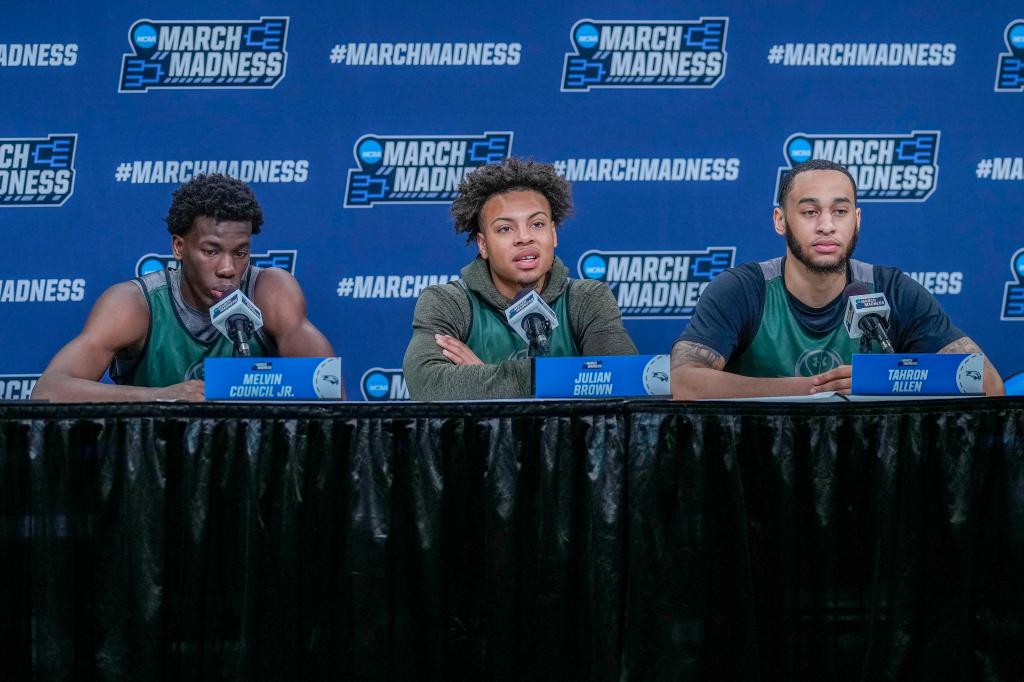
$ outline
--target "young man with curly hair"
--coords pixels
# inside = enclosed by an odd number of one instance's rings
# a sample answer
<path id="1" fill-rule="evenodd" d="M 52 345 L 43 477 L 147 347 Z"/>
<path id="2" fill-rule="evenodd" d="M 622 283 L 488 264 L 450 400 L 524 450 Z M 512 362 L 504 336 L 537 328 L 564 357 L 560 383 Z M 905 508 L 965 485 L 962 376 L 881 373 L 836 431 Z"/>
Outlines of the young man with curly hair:
<path id="1" fill-rule="evenodd" d="M 264 326 L 252 343 L 253 355 L 310 356 L 333 356 L 332 347 L 320 331 L 307 320 L 305 298 L 295 278 L 286 271 L 275 268 L 262 269 L 250 264 L 250 237 L 260 232 L 264 214 L 251 189 L 240 181 L 221 174 L 198 175 L 175 191 L 166 221 L 172 237 L 172 250 L 181 267 L 156 271 L 109 288 L 98 298 L 80 334 L 57 353 L 36 385 L 32 397 L 60 401 L 150 401 L 160 399 L 203 400 L 202 366 L 204 358 L 232 356 L 234 346 L 211 325 L 209 310 L 227 291 L 238 287 L 262 310 Z M 108 368 L 115 385 L 98 382 Z"/>
<path id="2" fill-rule="evenodd" d="M 461 271 L 461 280 L 426 288 L 418 299 L 413 322 L 413 335 L 404 357 L 404 374 L 412 400 L 449 400 L 527 397 L 532 395 L 532 363 L 526 344 L 506 323 L 505 310 L 523 289 L 535 289 L 552 308 L 560 321 L 550 340 L 549 355 L 558 356 L 636 354 L 636 348 L 622 325 L 620 312 L 611 291 L 602 281 L 569 279 L 567 267 L 553 254 L 557 243 L 557 229 L 573 210 L 569 186 L 550 165 L 510 158 L 499 164 L 485 165 L 465 177 L 452 207 L 456 232 L 467 234 L 467 241 L 476 243 L 479 255 Z"/>

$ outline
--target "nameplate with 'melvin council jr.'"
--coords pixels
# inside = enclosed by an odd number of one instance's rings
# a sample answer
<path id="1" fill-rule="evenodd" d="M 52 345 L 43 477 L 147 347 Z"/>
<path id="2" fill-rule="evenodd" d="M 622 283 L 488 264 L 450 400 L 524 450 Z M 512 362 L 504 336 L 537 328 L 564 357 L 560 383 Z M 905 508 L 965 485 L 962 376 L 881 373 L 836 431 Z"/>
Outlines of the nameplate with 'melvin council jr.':
<path id="1" fill-rule="evenodd" d="M 341 359 L 337 357 L 318 358 L 276 357 L 208 358 L 204 361 L 204 376 L 205 398 L 211 400 L 273 401 L 290 400 L 341 400 Z"/>

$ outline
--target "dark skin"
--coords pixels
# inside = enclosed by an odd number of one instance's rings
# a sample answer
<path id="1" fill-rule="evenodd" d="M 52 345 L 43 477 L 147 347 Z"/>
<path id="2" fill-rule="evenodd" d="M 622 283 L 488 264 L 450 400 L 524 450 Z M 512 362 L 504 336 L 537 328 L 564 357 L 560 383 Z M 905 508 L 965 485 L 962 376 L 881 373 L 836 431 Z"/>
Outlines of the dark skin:
<path id="1" fill-rule="evenodd" d="M 140 289 L 129 281 L 111 286 L 96 302 L 81 333 L 57 353 L 36 385 L 32 398 L 60 402 L 94 402 L 180 400 L 198 401 L 204 398 L 202 380 L 194 380 L 159 388 L 112 385 L 98 383 L 117 352 L 126 349 L 136 354 L 142 351 L 149 328 L 149 307 Z M 239 286 L 241 277 L 250 263 L 251 222 L 217 221 L 207 216 L 198 216 L 188 234 L 172 236 L 172 249 L 181 262 L 182 292 L 186 302 L 197 310 L 206 311 L 230 288 Z M 334 351 L 325 337 L 307 318 L 305 298 L 295 278 L 283 269 L 271 268 L 261 272 L 252 298 L 263 314 L 264 331 L 274 339 L 282 356 L 305 357 L 334 356 Z"/>

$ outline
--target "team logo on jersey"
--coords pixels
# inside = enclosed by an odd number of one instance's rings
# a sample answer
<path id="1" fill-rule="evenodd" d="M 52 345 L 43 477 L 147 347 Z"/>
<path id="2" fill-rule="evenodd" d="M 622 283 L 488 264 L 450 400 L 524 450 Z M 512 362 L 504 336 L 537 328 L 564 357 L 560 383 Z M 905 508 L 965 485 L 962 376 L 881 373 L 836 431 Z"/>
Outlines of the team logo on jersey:
<path id="1" fill-rule="evenodd" d="M 19 207 L 62 206 L 73 193 L 75 174 L 74 164 L 77 139 L 77 134 L 50 134 L 44 138 L 0 138 L 0 207 Z"/>
<path id="2" fill-rule="evenodd" d="M 1007 25 L 1005 33 L 1005 41 L 1009 51 L 1000 54 L 996 73 L 995 92 L 1024 92 L 1024 19 L 1016 19 Z"/>
<path id="3" fill-rule="evenodd" d="M 612 291 L 625 319 L 687 319 L 691 317 L 700 295 L 715 276 L 734 265 L 736 247 L 710 247 L 699 251 L 608 251 L 590 250 L 583 254 L 578 261 L 578 273 L 581 278 L 594 279 L 606 282 Z"/>
<path id="4" fill-rule="evenodd" d="M 1015 279 L 1005 284 L 1001 321 L 1024 321 L 1024 248 L 1020 248 L 1011 259 L 1011 268 Z"/>
<path id="5" fill-rule="evenodd" d="M 580 20 L 571 28 L 570 39 L 576 52 L 565 54 L 561 91 L 566 92 L 585 92 L 592 88 L 712 88 L 724 77 L 727 54 L 725 50 L 728 22 L 726 17 L 703 18 L 693 21 L 597 21 L 589 19 Z"/>
<path id="6" fill-rule="evenodd" d="M 286 270 L 291 274 L 295 275 L 295 265 L 297 257 L 297 250 L 270 250 L 265 253 L 250 253 L 250 263 L 261 268 L 276 267 Z M 181 263 L 171 254 L 164 254 L 148 253 L 137 260 L 135 271 L 135 276 L 140 277 L 151 272 L 163 269 L 177 269 Z"/>
<path id="7" fill-rule="evenodd" d="M 31 396 L 32 392 L 40 374 L 0 374 L 0 400 L 28 400 Z"/>
<path id="8" fill-rule="evenodd" d="M 288 17 L 262 17 L 258 20 L 185 21 L 154 21 L 147 19 L 138 20 L 130 28 L 128 36 L 133 53 L 123 54 L 119 92 L 145 92 L 151 89 L 182 88 L 235 89 L 272 88 L 284 77 L 287 58 L 286 48 Z"/>
<path id="9" fill-rule="evenodd" d="M 513 132 L 487 132 L 482 135 L 414 136 L 392 136 L 364 135 L 355 142 L 353 153 L 358 166 L 348 171 L 345 208 L 370 207 L 377 203 L 412 204 L 447 203 L 455 198 L 458 186 L 467 173 L 483 165 L 502 161 L 511 153 Z"/>
<path id="10" fill-rule="evenodd" d="M 827 349 L 810 349 L 804 351 L 798 358 L 794 367 L 794 376 L 811 377 L 829 371 L 843 364 L 842 358 L 834 351 Z"/>
<path id="11" fill-rule="evenodd" d="M 796 133 L 788 137 L 783 148 L 788 166 L 779 168 L 773 201 L 777 201 L 779 188 L 783 179 L 795 164 L 814 159 L 828 160 L 844 165 L 857 182 L 857 200 L 868 202 L 918 202 L 927 200 L 935 190 L 937 184 L 940 131 L 914 131 L 909 134 L 853 135 L 828 134 L 818 135 Z"/>
<path id="12" fill-rule="evenodd" d="M 408 390 L 402 369 L 390 369 L 375 367 L 364 372 L 360 384 L 363 399 L 369 401 L 394 401 L 410 399 Z"/>

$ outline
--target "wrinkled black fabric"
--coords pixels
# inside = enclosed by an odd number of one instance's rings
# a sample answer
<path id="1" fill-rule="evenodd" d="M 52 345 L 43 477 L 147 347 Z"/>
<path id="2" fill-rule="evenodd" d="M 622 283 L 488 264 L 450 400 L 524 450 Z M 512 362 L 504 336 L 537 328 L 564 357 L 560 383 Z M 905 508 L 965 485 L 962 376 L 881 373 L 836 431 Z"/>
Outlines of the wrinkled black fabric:
<path id="1" fill-rule="evenodd" d="M 203 679 L 1024 680 L 1024 398 L 884 404 L 800 405 L 733 403 L 678 404 L 650 401 L 305 406 L 193 405 L 0 406 L 0 679 Z"/>

